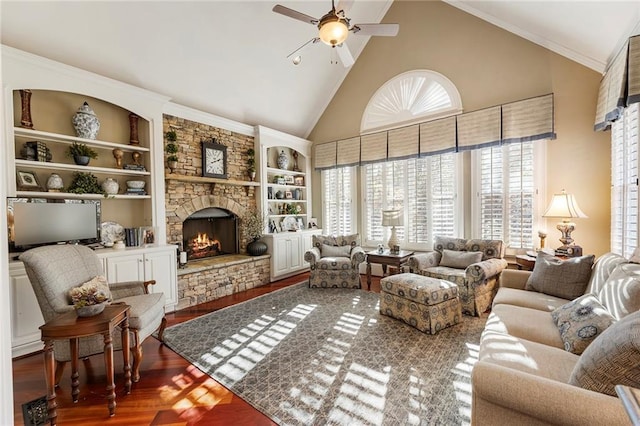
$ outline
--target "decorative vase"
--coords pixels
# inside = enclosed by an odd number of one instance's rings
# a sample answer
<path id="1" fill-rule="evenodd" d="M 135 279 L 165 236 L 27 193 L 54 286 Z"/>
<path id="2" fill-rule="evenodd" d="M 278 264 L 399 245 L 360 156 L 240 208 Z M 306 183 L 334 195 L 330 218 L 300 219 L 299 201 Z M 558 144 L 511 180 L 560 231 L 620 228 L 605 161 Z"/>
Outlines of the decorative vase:
<path id="1" fill-rule="evenodd" d="M 252 256 L 260 256 L 266 253 L 268 248 L 267 244 L 262 241 L 258 238 L 251 242 L 247 245 L 247 253 Z"/>
<path id="2" fill-rule="evenodd" d="M 101 186 L 107 195 L 114 195 L 118 194 L 119 189 L 119 185 L 117 181 L 115 179 L 111 178 L 106 178 L 103 182 Z"/>
<path id="3" fill-rule="evenodd" d="M 278 191 L 277 191 L 275 195 L 276 197 L 276 199 L 283 199 L 284 197 L 284 192 L 280 190 Z"/>
<path id="4" fill-rule="evenodd" d="M 302 191 L 300 188 L 296 188 L 293 192 L 294 199 L 297 200 L 301 200 L 302 198 Z"/>
<path id="5" fill-rule="evenodd" d="M 254 182 L 256 175 L 256 171 L 250 171 L 248 172 L 250 180 L 250 181 Z"/>
<path id="6" fill-rule="evenodd" d="M 25 89 L 19 91 L 21 98 L 21 127 L 31 129 L 33 129 L 33 124 L 31 116 L 31 107 L 30 103 L 32 94 L 32 90 Z"/>
<path id="7" fill-rule="evenodd" d="M 47 188 L 49 192 L 60 192 L 60 190 L 62 190 L 64 186 L 62 178 L 57 174 L 56 173 L 52 173 L 49 177 L 47 181 Z"/>
<path id="8" fill-rule="evenodd" d="M 94 112 L 90 107 L 86 101 L 83 104 L 73 116 L 72 121 L 78 137 L 89 139 L 96 139 L 100 127 L 100 123 Z"/>
<path id="9" fill-rule="evenodd" d="M 97 315 L 103 312 L 108 302 L 102 302 L 102 303 L 91 305 L 84 306 L 82 307 L 76 308 L 76 313 L 78 317 L 88 317 Z"/>
<path id="10" fill-rule="evenodd" d="M 80 165 L 85 166 L 89 164 L 91 158 L 88 156 L 84 156 L 74 155 L 74 163 L 75 161 L 76 165 Z"/>
<path id="11" fill-rule="evenodd" d="M 172 174 L 174 171 L 178 166 L 178 161 L 172 160 L 171 161 L 167 161 L 167 164 Z"/>
<path id="12" fill-rule="evenodd" d="M 282 150 L 278 157 L 277 162 L 278 168 L 283 169 L 287 169 L 288 167 L 289 162 L 289 158 L 287 154 L 286 154 L 284 150 Z"/>

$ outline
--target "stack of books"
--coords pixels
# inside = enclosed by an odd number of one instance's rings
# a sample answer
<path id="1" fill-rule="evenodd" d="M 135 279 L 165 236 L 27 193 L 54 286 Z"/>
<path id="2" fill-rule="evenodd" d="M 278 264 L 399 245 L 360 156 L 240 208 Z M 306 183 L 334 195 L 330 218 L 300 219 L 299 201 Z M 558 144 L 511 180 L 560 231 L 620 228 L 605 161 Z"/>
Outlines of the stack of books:
<path id="1" fill-rule="evenodd" d="M 151 244 L 155 243 L 155 227 L 145 226 L 147 227 L 140 227 L 124 228 L 125 234 L 125 247 L 134 247 L 141 246 L 147 244 Z"/>
<path id="2" fill-rule="evenodd" d="M 125 195 L 147 195 L 146 190 L 143 188 L 127 188 Z"/>
<path id="3" fill-rule="evenodd" d="M 146 171 L 146 169 L 143 165 L 131 164 L 125 164 L 123 168 L 126 170 L 145 171 Z"/>

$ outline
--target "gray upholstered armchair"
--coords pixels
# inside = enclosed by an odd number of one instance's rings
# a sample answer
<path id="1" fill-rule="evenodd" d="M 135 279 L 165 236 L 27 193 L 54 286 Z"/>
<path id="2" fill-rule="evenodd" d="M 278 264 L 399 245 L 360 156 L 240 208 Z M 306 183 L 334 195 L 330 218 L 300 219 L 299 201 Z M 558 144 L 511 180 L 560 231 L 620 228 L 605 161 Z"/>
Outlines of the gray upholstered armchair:
<path id="1" fill-rule="evenodd" d="M 406 266 L 410 268 L 412 272 L 427 276 L 446 280 L 457 284 L 463 313 L 470 315 L 478 316 L 485 312 L 491 305 L 498 288 L 498 280 L 502 271 L 507 267 L 507 263 L 504 259 L 504 243 L 499 240 L 464 239 L 445 237 L 436 237 L 433 252 L 417 254 L 409 258 Z"/>
<path id="2" fill-rule="evenodd" d="M 365 259 L 365 251 L 360 247 L 359 234 L 344 236 L 325 236 L 316 235 L 312 237 L 313 247 L 305 253 L 304 258 L 310 265 L 309 287 L 314 288 L 318 287 L 325 288 L 361 288 L 359 266 Z"/>
<path id="3" fill-rule="evenodd" d="M 97 276 L 104 275 L 101 262 L 95 253 L 87 247 L 76 245 L 55 245 L 31 249 L 21 255 L 20 259 L 24 264 L 45 321 L 50 321 L 56 316 L 74 309 L 69 296 L 69 289 L 81 286 Z M 161 341 L 166 322 L 164 309 L 165 299 L 164 293 L 148 293 L 147 286 L 156 281 L 140 282 L 110 283 L 109 288 L 113 303 L 122 302 L 131 307 L 129 319 L 133 357 L 132 378 L 135 383 L 139 380 L 139 369 L 142 358 L 142 342 L 155 331 L 159 329 L 158 336 Z M 70 360 L 71 354 L 69 340 L 54 341 L 54 353 L 57 363 L 55 383 L 59 382 L 65 363 Z M 84 358 L 104 351 L 104 341 L 102 336 L 93 336 L 79 339 L 79 357 Z M 112 336 L 114 350 L 123 349 L 119 331 Z"/>

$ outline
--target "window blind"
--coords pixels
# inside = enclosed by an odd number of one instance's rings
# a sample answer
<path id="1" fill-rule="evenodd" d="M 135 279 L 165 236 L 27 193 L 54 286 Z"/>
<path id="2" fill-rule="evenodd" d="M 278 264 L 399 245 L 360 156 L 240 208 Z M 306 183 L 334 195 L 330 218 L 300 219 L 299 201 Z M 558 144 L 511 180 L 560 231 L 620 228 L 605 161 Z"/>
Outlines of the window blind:
<path id="1" fill-rule="evenodd" d="M 544 139 L 554 139 L 556 136 L 554 132 L 554 123 L 553 94 L 528 99 L 503 105 L 501 113 L 502 131 L 502 143 L 504 144 L 537 140 Z"/>
<path id="2" fill-rule="evenodd" d="M 327 235 L 347 235 L 356 231 L 353 197 L 355 193 L 354 167 L 341 167 L 341 168 L 322 170 L 323 201 L 323 232 Z"/>
<path id="3" fill-rule="evenodd" d="M 449 152 L 455 151 L 456 147 L 456 118 L 453 116 L 442 119 L 432 121 L 420 124 L 420 156 L 434 155 Z"/>
<path id="4" fill-rule="evenodd" d="M 463 114 L 457 116 L 457 148 L 459 151 L 464 150 L 476 149 L 488 146 L 499 144 L 501 139 L 501 110 L 499 106 Z"/>
<path id="5" fill-rule="evenodd" d="M 640 102 L 640 36 L 635 36 L 630 38 L 629 42 L 628 65 L 628 88 L 626 105 L 628 106 Z"/>
<path id="6" fill-rule="evenodd" d="M 315 145 L 314 166 L 316 170 L 321 170 L 329 168 L 332 168 L 336 166 L 336 141 L 327 143 Z"/>
<path id="7" fill-rule="evenodd" d="M 395 159 L 393 160 L 415 157 L 419 154 L 419 125 L 414 125 L 397 129 L 391 130 L 388 133 L 388 159 Z"/>
<path id="8" fill-rule="evenodd" d="M 640 118 L 639 104 L 636 103 L 626 108 L 621 119 L 613 123 L 612 130 L 612 179 L 611 202 L 611 251 L 629 257 L 638 245 L 639 220 L 638 201 L 638 149 L 640 142 L 639 122 Z"/>
<path id="9" fill-rule="evenodd" d="M 361 160 L 361 164 L 366 164 L 374 162 L 385 161 L 387 158 L 387 132 L 380 133 L 377 133 L 361 136 L 361 151 L 360 156 Z"/>
<path id="10" fill-rule="evenodd" d="M 344 167 L 349 166 L 358 165 L 360 161 L 360 136 L 351 138 L 337 141 L 337 154 L 336 165 Z"/>

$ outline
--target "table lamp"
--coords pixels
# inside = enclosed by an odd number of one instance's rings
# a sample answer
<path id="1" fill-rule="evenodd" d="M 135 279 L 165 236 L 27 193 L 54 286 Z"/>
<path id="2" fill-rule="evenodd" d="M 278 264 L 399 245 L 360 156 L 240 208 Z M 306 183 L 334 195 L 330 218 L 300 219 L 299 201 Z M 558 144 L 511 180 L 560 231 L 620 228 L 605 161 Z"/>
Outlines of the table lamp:
<path id="1" fill-rule="evenodd" d="M 554 194 L 550 204 L 542 217 L 561 218 L 561 222 L 557 224 L 557 229 L 561 231 L 562 235 L 560 239 L 562 246 L 556 249 L 556 253 L 571 256 L 580 256 L 582 253 L 582 248 L 573 244 L 574 240 L 571 237 L 571 232 L 575 230 L 575 224 L 569 220 L 575 218 L 586 218 L 588 217 L 579 207 L 573 194 L 567 194 L 563 188 L 561 194 Z"/>
<path id="2" fill-rule="evenodd" d="M 382 215 L 382 226 L 391 226 L 391 234 L 387 243 L 388 247 L 393 250 L 395 246 L 399 245 L 399 241 L 397 237 L 396 230 L 395 226 L 403 226 L 403 216 L 401 210 L 383 210 Z"/>

